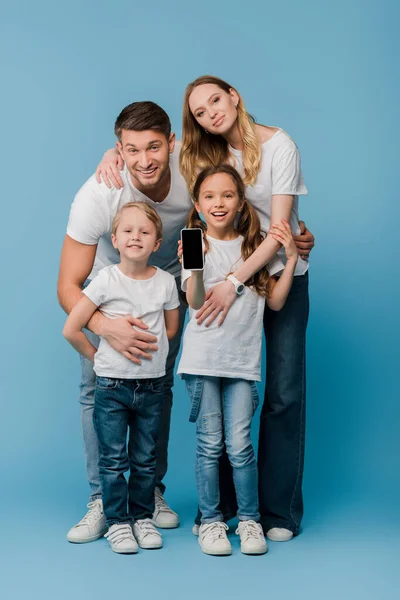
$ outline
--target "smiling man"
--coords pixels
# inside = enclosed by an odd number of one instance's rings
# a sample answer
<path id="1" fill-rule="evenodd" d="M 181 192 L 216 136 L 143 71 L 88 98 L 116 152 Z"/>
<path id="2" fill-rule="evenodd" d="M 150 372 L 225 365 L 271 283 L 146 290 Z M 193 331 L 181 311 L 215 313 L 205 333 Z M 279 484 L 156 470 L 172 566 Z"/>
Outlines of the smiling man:
<path id="1" fill-rule="evenodd" d="M 58 285 L 58 295 L 61 306 L 68 314 L 82 296 L 82 287 L 104 267 L 119 262 L 118 254 L 111 242 L 111 227 L 114 216 L 123 205 L 133 201 L 149 203 L 158 212 L 163 224 L 163 240 L 158 251 L 152 255 L 149 263 L 179 277 L 180 267 L 177 255 L 177 242 L 192 205 L 185 181 L 179 171 L 179 157 L 180 143 L 176 144 L 169 117 L 161 107 L 151 102 L 136 102 L 124 108 L 116 120 L 115 133 L 118 139 L 117 148 L 125 163 L 121 176 L 124 186 L 120 189 L 97 182 L 95 176 L 91 177 L 78 192 L 72 205 L 62 252 Z M 91 490 L 87 515 L 68 532 L 67 538 L 70 542 L 81 543 L 93 541 L 101 537 L 106 530 L 99 473 L 99 446 L 93 420 L 95 377 L 92 363 L 81 356 L 82 375 L 80 389 L 81 420 L 85 452 L 87 477 Z M 136 363 L 152 359 L 152 353 L 157 352 L 157 338 L 150 333 L 138 314 L 116 319 L 108 319 L 97 311 L 89 322 L 87 336 L 97 348 L 100 334 L 112 347 Z M 185 306 L 181 303 L 179 332 L 170 343 L 164 387 L 164 409 L 157 451 L 157 486 L 155 492 L 154 523 L 160 527 L 171 528 L 179 526 L 179 516 L 169 508 L 163 497 L 165 487 L 162 482 L 167 469 L 167 456 L 172 400 L 173 371 L 182 333 L 185 311 Z"/>

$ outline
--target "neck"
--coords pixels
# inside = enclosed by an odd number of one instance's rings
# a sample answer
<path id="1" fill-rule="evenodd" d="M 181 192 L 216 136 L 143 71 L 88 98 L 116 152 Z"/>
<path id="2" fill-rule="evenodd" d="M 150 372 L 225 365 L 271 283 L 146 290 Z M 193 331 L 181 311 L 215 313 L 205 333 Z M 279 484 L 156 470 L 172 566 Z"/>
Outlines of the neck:
<path id="1" fill-rule="evenodd" d="M 170 190 L 171 180 L 171 172 L 169 166 L 165 174 L 159 181 L 156 185 L 152 186 L 145 186 L 135 179 L 134 179 L 130 173 L 130 177 L 131 181 L 135 188 L 139 190 L 154 202 L 163 202 L 168 195 Z"/>
<path id="2" fill-rule="evenodd" d="M 228 144 L 237 150 L 243 150 L 244 146 L 244 143 L 239 129 L 237 119 L 232 127 L 232 128 L 223 135 L 224 139 L 228 142 Z"/>
<path id="3" fill-rule="evenodd" d="M 233 223 L 225 228 L 219 228 L 217 229 L 207 225 L 207 234 L 211 237 L 223 241 L 230 241 L 236 239 L 239 235 L 235 229 Z"/>
<path id="4" fill-rule="evenodd" d="M 139 280 L 143 280 L 151 278 L 155 272 L 155 268 L 147 264 L 147 260 L 141 261 L 132 261 L 125 258 L 121 256 L 121 261 L 118 266 L 119 270 L 125 275 L 131 278 Z"/>

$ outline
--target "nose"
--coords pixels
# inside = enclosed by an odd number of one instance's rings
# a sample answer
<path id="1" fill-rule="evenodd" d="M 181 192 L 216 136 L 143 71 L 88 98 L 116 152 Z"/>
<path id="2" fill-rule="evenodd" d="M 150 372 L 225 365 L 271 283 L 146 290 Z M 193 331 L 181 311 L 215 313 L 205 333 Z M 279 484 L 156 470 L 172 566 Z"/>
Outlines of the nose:
<path id="1" fill-rule="evenodd" d="M 139 156 L 139 166 L 144 169 L 148 168 L 151 164 L 151 159 L 148 155 L 146 151 L 143 151 Z"/>

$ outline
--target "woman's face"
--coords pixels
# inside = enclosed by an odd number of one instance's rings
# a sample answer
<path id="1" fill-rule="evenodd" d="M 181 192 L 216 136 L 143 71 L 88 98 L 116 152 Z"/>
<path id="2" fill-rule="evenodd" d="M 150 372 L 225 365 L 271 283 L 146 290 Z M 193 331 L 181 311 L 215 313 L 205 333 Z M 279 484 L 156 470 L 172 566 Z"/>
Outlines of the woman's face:
<path id="1" fill-rule="evenodd" d="M 215 84 L 204 84 L 196 87 L 189 96 L 189 107 L 194 117 L 201 127 L 213 134 L 224 135 L 232 129 L 237 119 L 237 106 L 239 99 L 238 95 L 235 90 L 231 89 L 229 94 Z"/>

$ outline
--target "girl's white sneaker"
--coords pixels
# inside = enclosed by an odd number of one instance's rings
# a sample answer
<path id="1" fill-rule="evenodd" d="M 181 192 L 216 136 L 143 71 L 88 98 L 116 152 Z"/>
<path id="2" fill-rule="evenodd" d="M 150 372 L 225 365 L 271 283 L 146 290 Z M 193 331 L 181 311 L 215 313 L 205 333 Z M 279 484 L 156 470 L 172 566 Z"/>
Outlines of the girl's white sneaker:
<path id="1" fill-rule="evenodd" d="M 219 522 L 205 523 L 200 525 L 199 530 L 199 536 L 198 541 L 201 548 L 204 553 L 217 556 L 230 555 L 232 551 L 231 545 L 227 537 L 226 532 L 229 528 L 224 522 L 218 521 Z"/>
<path id="2" fill-rule="evenodd" d="M 104 536 L 108 541 L 112 550 L 117 553 L 129 554 L 138 552 L 138 545 L 133 535 L 131 525 L 128 523 L 119 523 L 112 525 Z"/>
<path id="3" fill-rule="evenodd" d="M 236 530 L 236 534 L 240 535 L 241 547 L 241 553 L 248 554 L 257 555 L 266 553 L 268 549 L 261 524 L 256 522 L 253 520 L 246 520 L 244 521 L 240 521 Z"/>
<path id="4" fill-rule="evenodd" d="M 293 532 L 285 528 L 279 528 L 275 527 L 267 531 L 267 538 L 272 541 L 281 542 L 290 541 L 293 537 Z"/>

